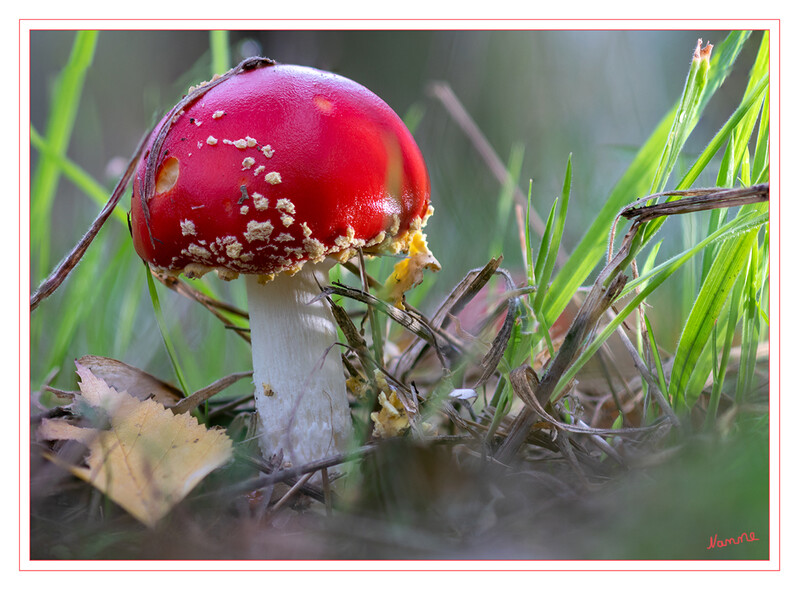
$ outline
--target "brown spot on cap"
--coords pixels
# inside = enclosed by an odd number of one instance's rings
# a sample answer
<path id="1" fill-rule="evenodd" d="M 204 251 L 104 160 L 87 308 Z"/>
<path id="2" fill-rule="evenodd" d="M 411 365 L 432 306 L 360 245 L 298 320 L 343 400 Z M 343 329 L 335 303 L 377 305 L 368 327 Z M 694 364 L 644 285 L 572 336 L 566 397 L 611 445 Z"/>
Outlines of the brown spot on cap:
<path id="1" fill-rule="evenodd" d="M 160 194 L 169 190 L 176 184 L 179 176 L 179 161 L 174 157 L 169 157 L 164 161 L 159 170 L 156 177 L 156 183 L 155 190 L 156 194 Z"/>

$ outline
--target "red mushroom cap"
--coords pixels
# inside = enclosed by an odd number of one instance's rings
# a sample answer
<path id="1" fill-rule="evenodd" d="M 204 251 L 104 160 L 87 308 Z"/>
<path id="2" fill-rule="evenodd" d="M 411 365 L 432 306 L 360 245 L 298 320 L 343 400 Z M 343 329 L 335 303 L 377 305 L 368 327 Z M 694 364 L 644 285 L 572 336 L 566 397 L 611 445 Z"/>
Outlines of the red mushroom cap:
<path id="1" fill-rule="evenodd" d="M 134 246 L 139 255 L 157 267 L 196 276 L 215 268 L 223 278 L 233 278 L 239 273 L 270 275 L 285 271 L 294 273 L 308 260 L 316 262 L 331 254 L 344 261 L 359 247 L 370 253 L 406 251 L 412 237 L 433 210 L 429 206 L 429 179 L 422 155 L 408 129 L 386 103 L 368 89 L 344 77 L 306 67 L 282 65 L 258 57 L 237 67 L 226 75 L 192 91 L 156 127 L 138 169 L 133 191 L 131 221 Z"/>

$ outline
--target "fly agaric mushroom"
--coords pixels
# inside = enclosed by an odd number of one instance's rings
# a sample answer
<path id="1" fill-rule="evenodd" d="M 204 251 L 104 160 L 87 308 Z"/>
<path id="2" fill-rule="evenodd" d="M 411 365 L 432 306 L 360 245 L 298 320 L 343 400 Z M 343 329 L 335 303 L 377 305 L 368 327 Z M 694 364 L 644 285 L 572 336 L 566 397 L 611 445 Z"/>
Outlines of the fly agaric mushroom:
<path id="1" fill-rule="evenodd" d="M 195 278 L 213 270 L 225 281 L 246 273 L 259 439 L 265 458 L 282 449 L 286 460 L 297 466 L 345 450 L 353 432 L 340 353 L 335 348 L 337 330 L 327 302 L 318 296 L 333 263 L 349 260 L 360 248 L 365 254 L 401 253 L 424 238 L 420 231 L 433 208 L 429 206 L 429 178 L 420 150 L 400 118 L 374 93 L 347 78 L 310 68 L 279 64 L 264 58 L 249 58 L 224 75 L 193 89 L 165 116 L 153 132 L 134 181 L 131 214 L 132 237 L 137 253 L 155 268 Z"/>

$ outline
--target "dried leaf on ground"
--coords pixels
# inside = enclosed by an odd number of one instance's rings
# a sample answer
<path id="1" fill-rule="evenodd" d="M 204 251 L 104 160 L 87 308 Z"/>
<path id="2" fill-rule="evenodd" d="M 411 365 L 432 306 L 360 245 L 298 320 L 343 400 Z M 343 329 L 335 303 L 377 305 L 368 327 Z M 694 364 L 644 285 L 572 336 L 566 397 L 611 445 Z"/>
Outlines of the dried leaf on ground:
<path id="1" fill-rule="evenodd" d="M 229 460 L 232 455 L 232 442 L 222 430 L 207 430 L 188 414 L 176 415 L 152 399 L 142 400 L 110 387 L 87 368 L 76 362 L 82 396 L 77 397 L 71 409 L 85 418 L 93 417 L 94 427 L 79 427 L 66 420 L 44 420 L 38 431 L 40 438 L 48 440 L 74 440 L 88 446 L 87 467 L 64 465 L 76 476 L 92 484 L 146 525 L 152 526 L 180 501 L 209 473 Z M 50 456 L 54 462 L 63 463 L 58 457 Z"/>
<path id="2" fill-rule="evenodd" d="M 115 359 L 92 355 L 87 355 L 80 358 L 77 362 L 88 369 L 96 376 L 118 391 L 125 391 L 130 395 L 142 400 L 150 398 L 167 407 L 171 407 L 184 398 L 183 393 L 175 387 L 137 368 Z"/>

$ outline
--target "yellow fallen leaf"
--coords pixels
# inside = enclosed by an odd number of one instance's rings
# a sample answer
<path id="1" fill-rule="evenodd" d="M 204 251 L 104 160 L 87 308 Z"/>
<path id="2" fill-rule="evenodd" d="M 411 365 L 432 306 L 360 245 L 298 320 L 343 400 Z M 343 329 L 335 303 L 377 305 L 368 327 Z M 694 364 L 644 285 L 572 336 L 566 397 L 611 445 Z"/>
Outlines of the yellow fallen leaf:
<path id="1" fill-rule="evenodd" d="M 420 230 L 413 234 L 410 243 L 408 257 L 396 263 L 393 271 L 384 284 L 383 297 L 400 309 L 404 309 L 403 300 L 404 294 L 422 282 L 424 269 L 429 269 L 436 272 L 442 268 L 429 249 L 424 235 Z"/>
<path id="2" fill-rule="evenodd" d="M 209 430 L 188 414 L 176 415 L 154 400 L 141 400 L 112 388 L 81 364 L 76 363 L 80 382 L 81 395 L 77 397 L 72 409 L 87 417 L 94 417 L 95 427 L 78 427 L 65 420 L 44 420 L 38 430 L 40 438 L 48 440 L 75 440 L 88 446 L 87 467 L 65 465 L 73 474 L 95 486 L 139 520 L 151 527 L 190 492 L 206 475 L 229 460 L 232 454 L 232 442 L 222 430 Z M 63 463 L 60 459 L 50 456 L 56 463 Z M 98 416 L 105 422 L 98 425 Z"/>

